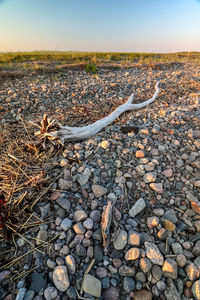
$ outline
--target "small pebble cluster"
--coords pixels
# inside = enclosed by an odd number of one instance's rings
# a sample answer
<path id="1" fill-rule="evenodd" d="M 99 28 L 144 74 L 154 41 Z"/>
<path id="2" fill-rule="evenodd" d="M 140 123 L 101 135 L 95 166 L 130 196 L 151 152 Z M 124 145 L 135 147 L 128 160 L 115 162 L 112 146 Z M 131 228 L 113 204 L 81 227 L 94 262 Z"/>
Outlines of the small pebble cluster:
<path id="1" fill-rule="evenodd" d="M 124 133 L 120 131 L 120 121 L 107 127 L 96 136 L 78 143 L 67 143 L 61 156 L 56 158 L 46 166 L 49 172 L 58 180 L 53 184 L 51 194 L 37 203 L 34 214 L 38 219 L 43 220 L 43 224 L 27 229 L 26 240 L 19 236 L 17 242 L 18 256 L 26 253 L 31 248 L 27 240 L 31 240 L 34 247 L 46 245 L 25 255 L 22 263 L 0 272 L 0 299 L 9 300 L 66 300 L 71 299 L 134 300 L 150 300 L 154 299 L 175 300 L 200 299 L 200 124 L 199 106 L 200 87 L 187 95 L 174 96 L 170 103 L 158 99 L 148 107 L 140 111 L 131 112 L 122 116 L 123 125 L 139 125 L 138 133 Z M 181 83 L 181 77 L 190 76 L 195 80 L 200 74 L 200 69 L 193 66 L 174 66 L 168 69 L 158 70 L 151 72 L 145 69 L 138 72 L 144 81 L 151 77 L 166 77 L 164 84 L 169 97 L 171 89 L 167 87 L 167 78 Z M 113 212 L 118 228 L 106 249 L 103 246 L 101 227 L 102 213 L 109 200 L 113 206 Z M 99 75 L 106 86 L 109 77 L 119 85 L 123 85 L 126 78 L 130 81 L 139 83 L 136 70 L 123 70 L 110 72 L 106 72 Z M 15 290 L 9 286 L 9 277 L 12 271 L 21 271 L 22 267 L 26 271 L 36 268 L 19 280 Z M 60 83 L 56 87 L 61 103 L 65 100 Z M 46 91 L 46 100 L 49 96 L 48 84 L 41 85 L 42 91 Z M 89 75 L 79 74 L 76 85 L 80 85 L 81 78 Z M 85 92 L 90 93 L 90 85 L 86 85 Z M 94 78 L 87 77 L 87 81 L 93 82 Z M 74 84 L 69 92 L 74 92 Z M 2 249 L 8 246 L 5 241 Z M 99 98 L 101 90 L 96 92 Z M 8 252 L 7 258 L 13 254 Z M 136 75 L 135 81 L 132 75 Z"/>

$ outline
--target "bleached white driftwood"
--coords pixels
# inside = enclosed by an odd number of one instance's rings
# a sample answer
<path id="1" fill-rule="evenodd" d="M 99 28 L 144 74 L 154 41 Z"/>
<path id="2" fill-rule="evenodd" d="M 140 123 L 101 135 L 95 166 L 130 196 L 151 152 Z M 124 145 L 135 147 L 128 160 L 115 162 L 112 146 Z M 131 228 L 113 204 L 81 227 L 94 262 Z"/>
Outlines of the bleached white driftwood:
<path id="1" fill-rule="evenodd" d="M 137 104 L 132 104 L 133 98 L 133 94 L 128 98 L 127 102 L 121 105 L 109 115 L 97 121 L 90 125 L 81 127 L 73 127 L 63 126 L 59 125 L 59 129 L 56 131 L 48 134 L 54 138 L 58 138 L 61 142 L 70 141 L 81 140 L 90 137 L 94 135 L 100 131 L 105 127 L 110 124 L 122 114 L 123 112 L 142 108 L 148 105 L 153 102 L 156 98 L 159 92 L 159 81 L 158 81 L 155 86 L 155 90 L 156 90 L 152 98 L 149 99 L 141 103 Z"/>

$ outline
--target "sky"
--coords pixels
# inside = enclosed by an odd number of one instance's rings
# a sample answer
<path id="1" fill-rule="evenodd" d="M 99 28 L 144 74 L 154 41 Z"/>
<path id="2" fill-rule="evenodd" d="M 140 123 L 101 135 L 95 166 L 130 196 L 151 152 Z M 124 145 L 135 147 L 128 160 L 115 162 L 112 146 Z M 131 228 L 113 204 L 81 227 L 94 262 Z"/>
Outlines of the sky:
<path id="1" fill-rule="evenodd" d="M 200 51 L 200 0 L 0 0 L 0 52 L 19 51 L 39 51 L 43 50 L 64 51 L 84 51 L 107 52 L 158 52 L 165 53 L 181 51 Z"/>

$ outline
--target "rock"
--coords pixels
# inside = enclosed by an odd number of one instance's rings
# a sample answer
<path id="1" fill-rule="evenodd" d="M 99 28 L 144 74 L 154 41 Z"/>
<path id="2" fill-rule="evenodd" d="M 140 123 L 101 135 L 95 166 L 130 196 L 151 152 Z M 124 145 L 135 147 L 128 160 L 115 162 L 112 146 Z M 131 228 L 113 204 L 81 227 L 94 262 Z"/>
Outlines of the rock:
<path id="1" fill-rule="evenodd" d="M 164 193 L 163 192 L 163 187 L 162 183 L 150 183 L 150 185 L 149 185 L 151 189 L 160 194 Z"/>
<path id="2" fill-rule="evenodd" d="M 65 263 L 66 261 L 67 268 L 70 274 L 75 274 L 76 267 L 75 262 L 75 260 L 73 256 L 71 255 L 67 255 L 65 258 Z"/>
<path id="3" fill-rule="evenodd" d="M 144 156 L 144 152 L 141 150 L 137 150 L 136 153 L 136 158 L 143 158 Z"/>
<path id="4" fill-rule="evenodd" d="M 141 283 L 145 283 L 146 281 L 146 277 L 144 273 L 142 272 L 138 272 L 135 276 L 135 280 L 141 282 Z M 155 264 L 154 266 L 156 266 Z"/>
<path id="5" fill-rule="evenodd" d="M 94 222 L 99 222 L 101 219 L 101 214 L 98 210 L 94 210 L 90 212 L 90 217 L 93 221 Z"/>
<path id="6" fill-rule="evenodd" d="M 17 295 L 15 299 L 16 300 L 23 300 L 26 292 L 26 288 L 20 288 L 18 291 Z"/>
<path id="7" fill-rule="evenodd" d="M 135 286 L 135 281 L 130 277 L 124 277 L 123 286 L 125 292 L 128 293 L 129 293 L 134 290 Z"/>
<path id="8" fill-rule="evenodd" d="M 70 229 L 71 225 L 72 225 L 72 221 L 68 218 L 64 218 L 62 221 L 61 225 L 60 226 L 64 231 L 68 231 L 66 230 Z"/>
<path id="9" fill-rule="evenodd" d="M 200 300 L 200 280 L 196 280 L 198 281 L 195 281 L 192 287 L 192 292 L 196 300 Z"/>
<path id="10" fill-rule="evenodd" d="M 56 201 L 58 205 L 59 205 L 68 212 L 69 210 L 70 212 L 71 206 L 71 202 L 67 199 L 63 197 L 61 197 L 56 200 Z"/>
<path id="11" fill-rule="evenodd" d="M 112 287 L 109 288 L 104 291 L 103 295 L 103 299 L 106 300 L 118 300 L 119 298 L 119 292 L 117 288 L 112 286 Z"/>
<path id="12" fill-rule="evenodd" d="M 108 149 L 110 145 L 109 141 L 105 140 L 103 141 L 102 141 L 100 145 L 104 150 Z"/>
<path id="13" fill-rule="evenodd" d="M 156 227 L 159 223 L 159 218 L 155 216 L 147 218 L 147 224 L 148 228 L 151 228 L 149 229 Z"/>
<path id="14" fill-rule="evenodd" d="M 72 181 L 63 179 L 64 178 L 59 178 L 58 182 L 58 186 L 60 190 L 70 190 L 68 189 L 72 188 Z"/>
<path id="15" fill-rule="evenodd" d="M 73 227 L 74 230 L 77 235 L 81 235 L 85 233 L 85 229 L 82 224 L 83 223 L 80 222 L 76 223 Z"/>
<path id="16" fill-rule="evenodd" d="M 175 224 L 176 224 L 178 220 L 175 213 L 173 209 L 170 209 L 168 210 L 164 213 L 163 218 L 168 220 Z"/>
<path id="17" fill-rule="evenodd" d="M 132 248 L 131 248 L 127 251 L 125 255 L 125 259 L 129 261 L 130 260 L 136 260 L 140 255 L 140 249 L 134 247 Z"/>
<path id="18" fill-rule="evenodd" d="M 200 232 L 200 220 L 198 220 L 194 222 L 194 226 L 196 227 L 197 232 Z"/>
<path id="19" fill-rule="evenodd" d="M 198 200 L 191 192 L 187 191 L 186 194 L 186 198 L 190 201 L 192 209 L 193 209 L 193 211 L 200 215 L 200 202 Z"/>
<path id="20" fill-rule="evenodd" d="M 41 289 L 45 289 L 47 285 L 47 281 L 43 274 L 38 272 L 33 272 L 35 273 L 31 273 L 30 277 L 30 281 L 31 283 L 29 289 L 35 291 L 33 292 L 39 293 Z"/>
<path id="21" fill-rule="evenodd" d="M 22 300 L 32 300 L 34 298 L 35 292 L 32 290 L 28 290 L 25 295 L 24 299 Z"/>
<path id="22" fill-rule="evenodd" d="M 172 222 L 166 219 L 165 218 L 164 223 L 165 229 L 169 231 L 173 231 L 171 232 L 175 231 L 176 227 Z"/>
<path id="23" fill-rule="evenodd" d="M 102 260 L 103 258 L 103 254 L 101 245 L 95 245 L 94 248 L 94 257 L 98 262 Z"/>
<path id="24" fill-rule="evenodd" d="M 84 246 L 83 248 L 83 245 L 79 244 L 81 243 L 78 243 L 75 248 L 76 252 L 77 257 L 78 256 L 82 256 L 80 257 L 86 256 L 86 250 Z"/>
<path id="25" fill-rule="evenodd" d="M 149 272 L 152 266 L 151 261 L 147 258 L 141 258 L 139 262 L 140 267 L 143 272 L 145 273 Z"/>
<path id="26" fill-rule="evenodd" d="M 129 231 L 128 234 L 128 244 L 132 246 L 140 246 L 141 239 L 141 235 L 137 232 L 133 231 Z"/>
<path id="27" fill-rule="evenodd" d="M 63 292 L 67 290 L 70 284 L 68 276 L 67 267 L 62 265 L 60 265 L 55 268 L 53 272 L 53 280 L 54 284 L 59 291 Z"/>
<path id="28" fill-rule="evenodd" d="M 169 168 L 169 169 L 164 170 L 162 173 L 163 175 L 169 178 L 173 176 L 173 170 Z"/>
<path id="29" fill-rule="evenodd" d="M 107 189 L 99 185 L 95 184 L 92 185 L 92 190 L 96 198 L 100 198 L 102 196 L 107 193 Z"/>
<path id="30" fill-rule="evenodd" d="M 86 184 L 88 181 L 91 175 L 91 171 L 87 168 L 86 168 L 83 173 L 84 174 L 77 174 L 77 179 L 78 183 L 82 186 Z"/>
<path id="31" fill-rule="evenodd" d="M 177 277 L 178 271 L 178 267 L 176 262 L 174 262 L 176 261 L 170 258 L 167 258 L 164 263 L 163 267 L 162 268 L 163 275 L 168 278 L 176 279 Z"/>
<path id="32" fill-rule="evenodd" d="M 8 279 L 10 275 L 10 271 L 6 270 L 1 272 L 0 273 L 0 282 L 6 279 L 7 277 Z"/>
<path id="33" fill-rule="evenodd" d="M 167 281 L 167 288 L 164 292 L 164 294 L 166 298 L 166 300 L 181 300 L 181 298 L 174 284 L 172 279 L 170 278 L 168 278 Z"/>
<path id="34" fill-rule="evenodd" d="M 152 294 L 151 292 L 144 289 L 143 289 L 139 291 L 136 291 L 134 294 L 134 300 L 152 300 Z"/>
<path id="35" fill-rule="evenodd" d="M 121 259 L 117 258 L 114 258 L 112 262 L 115 268 L 119 268 L 122 264 L 122 263 Z"/>
<path id="36" fill-rule="evenodd" d="M 182 254 L 182 250 L 183 252 L 181 244 L 177 242 L 175 242 L 171 244 L 172 249 L 175 254 Z"/>
<path id="37" fill-rule="evenodd" d="M 40 245 L 41 244 L 45 241 L 46 241 L 47 237 L 47 231 L 42 229 L 40 229 L 36 237 L 36 245 Z"/>
<path id="38" fill-rule="evenodd" d="M 145 174 L 143 178 L 144 182 L 147 183 L 155 182 L 156 180 L 157 175 L 156 172 L 149 172 L 145 173 Z"/>
<path id="39" fill-rule="evenodd" d="M 161 228 L 157 234 L 158 238 L 161 240 L 165 240 L 167 236 L 167 232 L 166 229 L 162 228 Z"/>
<path id="40" fill-rule="evenodd" d="M 185 265 L 187 261 L 186 257 L 182 254 L 179 254 L 178 256 L 177 254 L 176 261 L 179 267 L 183 268 Z"/>
<path id="41" fill-rule="evenodd" d="M 44 292 L 44 296 L 46 300 L 52 300 L 56 298 L 58 294 L 58 292 L 56 288 L 52 286 L 50 286 L 46 288 Z"/>
<path id="42" fill-rule="evenodd" d="M 50 196 L 50 200 L 54 201 L 58 199 L 61 195 L 62 194 L 58 191 L 56 191 L 52 192 L 52 194 Z"/>
<path id="43" fill-rule="evenodd" d="M 198 266 L 191 262 L 190 262 L 186 265 L 185 270 L 185 271 L 188 277 L 191 281 L 193 281 L 200 278 L 199 277 L 200 274 Z"/>
<path id="44" fill-rule="evenodd" d="M 116 250 L 120 250 L 124 249 L 125 245 L 126 247 L 127 241 L 127 232 L 121 229 L 120 229 L 118 234 L 113 242 L 113 245 Z"/>
<path id="45" fill-rule="evenodd" d="M 56 267 L 56 262 L 50 259 L 48 259 L 46 265 L 47 263 L 48 268 L 53 269 Z"/>
<path id="46" fill-rule="evenodd" d="M 107 269 L 103 267 L 98 267 L 96 270 L 96 274 L 99 279 L 101 279 L 107 276 Z"/>
<path id="47" fill-rule="evenodd" d="M 151 270 L 153 278 L 157 281 L 156 282 L 160 280 L 162 276 L 162 271 L 161 267 L 157 265 L 153 265 L 152 270 Z"/>
<path id="48" fill-rule="evenodd" d="M 163 256 L 156 245 L 152 243 L 148 242 L 145 242 L 146 256 L 150 259 L 153 264 L 163 265 L 164 261 Z"/>
<path id="49" fill-rule="evenodd" d="M 81 210 L 77 210 L 76 212 L 75 210 L 74 217 L 73 215 L 74 220 L 76 223 L 78 222 L 85 221 L 83 220 L 87 219 L 87 213 L 85 211 Z"/>
<path id="50" fill-rule="evenodd" d="M 192 252 L 196 258 L 200 253 L 200 239 L 199 242 L 198 240 L 192 250 Z"/>
<path id="51" fill-rule="evenodd" d="M 93 220 L 91 218 L 87 218 L 83 223 L 84 228 L 88 229 L 86 230 L 91 230 L 93 227 Z"/>
<path id="52" fill-rule="evenodd" d="M 108 289 L 110 286 L 110 279 L 108 277 L 104 277 L 101 281 L 102 285 L 102 289 Z"/>
<path id="53" fill-rule="evenodd" d="M 134 268 L 124 265 L 122 265 L 119 269 L 119 274 L 122 276 L 133 276 L 135 275 L 135 271 Z"/>
<path id="54" fill-rule="evenodd" d="M 83 285 L 82 285 L 84 292 L 93 296 L 97 298 L 100 298 L 101 294 L 101 281 L 94 277 L 94 276 L 87 274 L 84 279 L 83 281 Z"/>
<path id="55" fill-rule="evenodd" d="M 129 214 L 132 218 L 133 218 L 143 210 L 146 206 L 146 204 L 143 198 L 139 198 L 141 199 L 138 199 L 132 208 L 130 209 Z"/>

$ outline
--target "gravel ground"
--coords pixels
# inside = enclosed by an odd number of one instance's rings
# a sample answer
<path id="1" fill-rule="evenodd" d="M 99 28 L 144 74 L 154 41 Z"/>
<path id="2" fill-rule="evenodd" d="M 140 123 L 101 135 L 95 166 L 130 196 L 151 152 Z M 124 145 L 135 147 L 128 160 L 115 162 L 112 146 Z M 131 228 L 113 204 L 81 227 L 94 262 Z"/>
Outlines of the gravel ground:
<path id="1" fill-rule="evenodd" d="M 63 124 L 75 125 L 88 124 L 107 114 L 126 100 L 129 95 L 134 91 L 136 102 L 141 102 L 153 95 L 155 82 L 159 79 L 161 91 L 154 103 L 144 109 L 123 114 L 118 121 L 110 125 L 97 135 L 79 143 L 67 143 L 62 154 L 51 162 L 51 172 L 55 178 L 63 171 L 62 175 L 54 184 L 49 198 L 45 197 L 35 206 L 34 216 L 42 220 L 43 224 L 29 228 L 22 237 L 16 240 L 16 247 L 4 257 L 7 262 L 13 255 L 17 257 L 24 254 L 24 258 L 9 269 L 4 268 L 0 270 L 0 299 L 9 300 L 33 300 L 101 299 L 110 300 L 125 299 L 148 300 L 153 299 L 172 300 L 200 299 L 200 120 L 199 106 L 200 94 L 200 68 L 194 65 L 184 64 L 163 64 L 150 67 L 144 66 L 113 70 L 101 67 L 97 76 L 91 75 L 79 70 L 74 71 L 70 70 L 55 76 L 30 76 L 2 83 L 0 91 L 1 124 L 18 119 L 18 112 L 27 120 L 34 120 L 40 118 L 44 112 L 54 117 Z M 111 240 L 106 250 L 102 245 L 101 219 L 109 200 L 111 201 L 114 226 L 111 230 Z M 124 133 L 120 130 L 121 124 L 138 126 L 138 132 Z M 10 275 L 27 271 L 16 283 L 15 287 L 9 284 Z M 1 252 L 14 246 L 6 241 L 0 247 Z M 37 251 L 32 249 L 44 243 Z M 86 271 L 89 266 L 88 275 Z"/>

